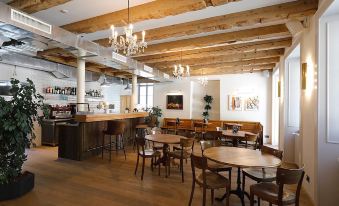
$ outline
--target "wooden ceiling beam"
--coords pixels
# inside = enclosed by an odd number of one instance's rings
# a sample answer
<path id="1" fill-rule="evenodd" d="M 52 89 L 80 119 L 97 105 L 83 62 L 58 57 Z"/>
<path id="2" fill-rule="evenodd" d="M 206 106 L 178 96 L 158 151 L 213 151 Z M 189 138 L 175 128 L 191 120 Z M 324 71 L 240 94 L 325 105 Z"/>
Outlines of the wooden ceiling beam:
<path id="1" fill-rule="evenodd" d="M 234 67 L 216 68 L 211 67 L 213 68 L 206 67 L 203 71 L 203 73 L 200 71 L 199 70 L 191 72 L 191 76 L 214 75 L 230 74 L 239 73 L 251 73 L 257 71 L 268 70 L 272 70 L 275 66 L 275 64 L 264 64 L 266 65 L 248 66 L 240 66 Z"/>
<path id="2" fill-rule="evenodd" d="M 254 59 L 239 61 L 231 62 L 213 63 L 215 62 L 208 63 L 201 65 L 191 65 L 190 67 L 190 71 L 193 72 L 198 70 L 201 71 L 202 69 L 214 67 L 212 68 L 224 68 L 229 67 L 248 66 L 255 66 L 279 63 L 280 57 L 267 57 L 269 58 Z M 172 73 L 173 71 L 173 66 L 171 67 L 162 68 L 161 71 L 169 73 Z"/>
<path id="3" fill-rule="evenodd" d="M 264 39 L 274 39 L 291 37 L 290 32 L 284 24 L 277 25 L 264 27 L 252 29 L 237 31 L 212 35 L 181 40 L 151 45 L 146 49 L 144 53 L 138 56 L 153 55 L 163 53 L 183 51 L 187 50 L 196 49 L 213 46 L 218 46 L 230 44 L 241 43 L 256 41 Z"/>
<path id="4" fill-rule="evenodd" d="M 270 50 L 254 52 L 244 52 L 240 54 L 233 54 L 224 56 L 212 57 L 201 58 L 191 59 L 179 61 L 169 61 L 159 62 L 155 64 L 151 64 L 149 65 L 155 68 L 160 69 L 171 67 L 176 64 L 179 64 L 193 66 L 204 65 L 214 63 L 236 62 L 254 59 L 258 59 L 272 57 L 278 57 L 284 54 L 284 49 L 273 49 L 275 50 Z"/>
<path id="5" fill-rule="evenodd" d="M 241 29 L 245 27 L 257 27 L 275 24 L 283 24 L 293 20 L 302 21 L 307 16 L 313 15 L 317 9 L 317 2 L 308 0 L 300 0 L 292 2 L 277 5 L 234 13 L 224 15 L 190 22 L 168 26 L 147 30 L 146 41 L 151 41 L 169 38 L 186 36 L 196 34 L 221 30 L 237 29 Z M 108 38 L 95 41 L 104 46 L 109 46 L 109 42 Z M 136 33 L 140 38 L 141 33 Z"/>
<path id="6" fill-rule="evenodd" d="M 132 7 L 130 9 L 130 23 L 134 23 L 152 19 L 158 19 L 169 16 L 172 16 L 188 12 L 193 11 L 204 9 L 207 7 L 205 0 L 157 0 L 151 2 Z M 125 26 L 128 21 L 127 9 L 122 9 L 124 10 L 117 11 L 88 19 L 66 25 L 63 26 L 63 28 L 69 31 L 77 33 L 89 33 L 98 31 L 110 28 L 111 25 L 114 25 L 118 27 Z"/>
<path id="7" fill-rule="evenodd" d="M 222 56 L 240 53 L 247 52 L 263 51 L 264 50 L 279 49 L 283 48 L 290 47 L 292 43 L 292 38 L 285 38 L 283 39 L 277 39 L 260 41 L 247 43 L 236 44 L 207 48 L 191 50 L 180 52 L 176 52 L 145 56 L 139 57 L 135 57 L 135 59 L 142 62 L 146 64 L 150 64 L 158 62 L 169 61 L 180 61 L 181 57 L 183 60 L 190 59 L 217 56 Z"/>
<path id="8" fill-rule="evenodd" d="M 34 13 L 51 8 L 59 5 L 64 4 L 72 0 L 12 0 L 7 4 L 15 8 L 30 14 L 33 13 Z"/>

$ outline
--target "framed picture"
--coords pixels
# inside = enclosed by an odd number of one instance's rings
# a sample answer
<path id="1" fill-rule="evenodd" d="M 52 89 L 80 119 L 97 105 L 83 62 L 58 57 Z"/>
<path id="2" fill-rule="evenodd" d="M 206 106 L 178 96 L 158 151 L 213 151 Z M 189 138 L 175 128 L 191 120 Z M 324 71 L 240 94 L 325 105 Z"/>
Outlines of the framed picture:
<path id="1" fill-rule="evenodd" d="M 229 95 L 229 100 L 228 109 L 231 111 L 242 111 L 243 109 L 243 98 L 240 96 L 233 95 Z"/>
<path id="2" fill-rule="evenodd" d="M 259 97 L 257 96 L 250 96 L 252 97 L 247 97 L 245 100 L 245 110 L 248 111 L 258 111 L 259 109 Z"/>
<path id="3" fill-rule="evenodd" d="M 178 110 L 183 110 L 183 95 L 167 95 L 167 109 Z"/>

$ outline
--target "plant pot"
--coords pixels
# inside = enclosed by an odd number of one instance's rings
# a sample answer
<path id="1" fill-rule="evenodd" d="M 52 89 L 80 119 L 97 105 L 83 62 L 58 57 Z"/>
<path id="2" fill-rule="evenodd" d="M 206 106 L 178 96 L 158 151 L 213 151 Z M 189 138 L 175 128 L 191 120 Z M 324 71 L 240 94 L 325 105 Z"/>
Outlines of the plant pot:
<path id="1" fill-rule="evenodd" d="M 12 182 L 7 184 L 1 185 L 0 183 L 0 201 L 3 200 L 7 200 L 17 198 L 21 196 L 22 196 L 30 191 L 34 188 L 34 174 L 26 171 Z"/>

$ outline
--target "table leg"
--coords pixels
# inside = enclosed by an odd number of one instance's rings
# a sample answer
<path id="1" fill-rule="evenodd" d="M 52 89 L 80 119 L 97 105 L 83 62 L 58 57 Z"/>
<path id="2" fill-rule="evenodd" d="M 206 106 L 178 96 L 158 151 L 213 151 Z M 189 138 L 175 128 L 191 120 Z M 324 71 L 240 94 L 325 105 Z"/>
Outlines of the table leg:
<path id="1" fill-rule="evenodd" d="M 240 167 L 238 167 L 237 182 L 237 188 L 234 190 L 232 190 L 231 189 L 230 194 L 234 194 L 238 196 L 240 198 L 242 206 L 245 206 L 244 199 L 244 191 L 242 191 L 241 186 L 241 171 Z M 221 201 L 226 198 L 227 194 L 226 193 L 220 198 L 216 198 L 216 200 Z"/>

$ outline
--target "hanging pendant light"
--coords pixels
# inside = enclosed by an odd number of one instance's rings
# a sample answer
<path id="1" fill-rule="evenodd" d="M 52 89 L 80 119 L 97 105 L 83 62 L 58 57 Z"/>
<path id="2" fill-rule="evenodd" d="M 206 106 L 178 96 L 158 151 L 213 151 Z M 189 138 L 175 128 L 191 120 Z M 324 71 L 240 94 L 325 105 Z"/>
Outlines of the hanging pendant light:
<path id="1" fill-rule="evenodd" d="M 129 83 L 129 79 L 127 79 L 127 84 L 125 90 L 131 90 L 130 84 Z"/>
<path id="2" fill-rule="evenodd" d="M 102 87 L 110 87 L 112 83 L 108 82 L 106 77 L 105 74 L 102 74 L 100 78 L 101 79 L 103 79 L 103 82 L 99 85 Z"/>
<path id="3" fill-rule="evenodd" d="M 177 79 L 181 79 L 183 77 L 189 77 L 190 75 L 190 69 L 189 65 L 186 65 L 184 68 L 182 65 L 182 51 L 181 49 L 181 53 L 180 64 L 178 65 L 174 65 L 173 76 L 174 77 Z M 186 71 L 185 73 L 185 69 L 186 67 Z"/>

